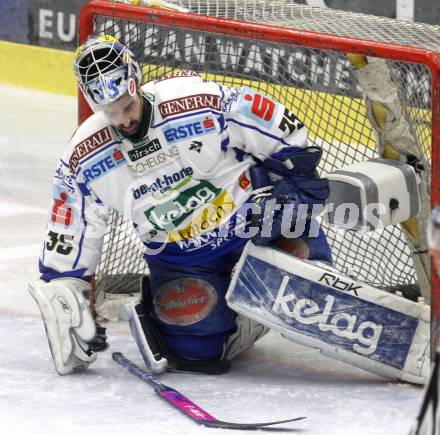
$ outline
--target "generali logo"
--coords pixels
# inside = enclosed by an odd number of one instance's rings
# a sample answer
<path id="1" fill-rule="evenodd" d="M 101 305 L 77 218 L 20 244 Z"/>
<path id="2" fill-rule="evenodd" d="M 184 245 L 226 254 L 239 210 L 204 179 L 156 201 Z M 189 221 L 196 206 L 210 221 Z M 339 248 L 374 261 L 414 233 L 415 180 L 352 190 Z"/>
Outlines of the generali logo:
<path id="1" fill-rule="evenodd" d="M 158 107 L 162 118 L 166 118 L 170 116 L 204 108 L 211 108 L 215 110 L 220 110 L 220 96 L 211 94 L 198 94 L 180 98 L 166 101 L 159 104 Z"/>
<path id="2" fill-rule="evenodd" d="M 69 167 L 72 173 L 74 172 L 78 165 L 80 159 L 81 159 L 92 152 L 98 148 L 111 141 L 112 138 L 109 129 L 105 127 L 87 138 L 81 142 L 76 146 L 72 155 L 69 161 Z"/>

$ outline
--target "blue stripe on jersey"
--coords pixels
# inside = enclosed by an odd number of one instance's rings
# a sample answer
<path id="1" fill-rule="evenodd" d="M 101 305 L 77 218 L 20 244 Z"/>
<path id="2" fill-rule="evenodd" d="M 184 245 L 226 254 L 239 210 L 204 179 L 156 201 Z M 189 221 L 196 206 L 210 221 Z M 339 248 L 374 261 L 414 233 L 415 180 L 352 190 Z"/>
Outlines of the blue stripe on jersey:
<path id="1" fill-rule="evenodd" d="M 226 129 L 226 123 L 223 115 L 221 115 L 218 117 L 218 121 L 220 125 L 220 133 L 223 133 Z"/>
<path id="2" fill-rule="evenodd" d="M 87 276 L 83 274 L 87 271 L 85 268 L 64 272 L 59 272 L 53 269 L 46 266 L 39 260 L 39 269 L 42 274 L 40 278 L 44 281 L 48 282 L 54 279 L 66 277 L 79 278 L 84 280 L 90 282 L 93 276 Z"/>
<path id="3" fill-rule="evenodd" d="M 238 148 L 234 147 L 233 149 L 236 155 L 236 157 L 237 161 L 242 162 L 246 153 L 242 150 Z"/>
<path id="4" fill-rule="evenodd" d="M 87 187 L 85 183 L 76 182 L 82 195 L 85 196 L 90 196 L 91 194 L 90 190 Z"/>
<path id="5" fill-rule="evenodd" d="M 218 83 L 217 84 L 219 89 L 221 93 L 221 102 L 223 102 L 225 95 L 223 88 L 223 86 Z"/>
<path id="6" fill-rule="evenodd" d="M 221 144 L 221 148 L 223 151 L 227 151 L 226 150 L 230 142 L 230 139 L 228 135 L 224 140 L 222 140 Z"/>
<path id="7" fill-rule="evenodd" d="M 270 138 L 280 142 L 287 146 L 291 147 L 297 145 L 290 144 L 285 141 L 282 137 L 276 136 L 267 132 L 260 130 L 258 127 L 241 122 L 231 118 L 227 118 L 227 121 L 230 122 L 235 123 L 243 127 L 254 130 L 265 136 L 270 137 Z"/>
<path id="8" fill-rule="evenodd" d="M 73 265 L 74 269 L 77 265 L 81 256 L 82 250 L 82 246 L 87 226 L 87 223 L 84 211 L 85 211 L 85 199 L 86 198 L 82 197 L 81 208 L 81 216 L 84 224 L 83 229 L 81 236 L 81 238 L 79 244 L 79 248 L 77 256 Z"/>
<path id="9" fill-rule="evenodd" d="M 206 110 L 190 112 L 186 114 L 177 116 L 171 117 L 170 118 L 152 126 L 153 128 L 157 128 L 169 122 L 172 122 L 177 120 L 203 114 L 206 113 L 210 113 L 217 116 L 221 116 L 221 112 L 216 111 L 211 109 L 204 109 Z"/>

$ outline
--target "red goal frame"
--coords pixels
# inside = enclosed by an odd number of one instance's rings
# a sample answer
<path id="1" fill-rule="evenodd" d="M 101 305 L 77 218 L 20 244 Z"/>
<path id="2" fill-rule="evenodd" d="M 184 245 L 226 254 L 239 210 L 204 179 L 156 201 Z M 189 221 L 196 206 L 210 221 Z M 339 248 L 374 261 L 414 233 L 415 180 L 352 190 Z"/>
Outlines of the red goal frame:
<path id="1" fill-rule="evenodd" d="M 358 39 L 345 36 L 339 36 L 262 24 L 207 16 L 190 13 L 184 13 L 156 7 L 144 7 L 121 3 L 117 3 L 104 0 L 91 0 L 82 8 L 79 18 L 79 44 L 82 44 L 93 31 L 94 16 L 114 17 L 135 21 L 174 26 L 179 22 L 179 28 L 192 30 L 207 31 L 218 34 L 268 41 L 282 44 L 301 45 L 306 47 L 345 52 L 424 64 L 430 69 L 432 77 L 432 142 L 431 207 L 440 203 L 440 53 L 430 50 L 397 44 Z M 440 277 L 431 269 L 432 283 L 432 321 L 433 344 L 438 343 L 440 336 L 438 325 L 440 325 Z M 83 122 L 93 112 L 79 91 L 79 122 Z"/>

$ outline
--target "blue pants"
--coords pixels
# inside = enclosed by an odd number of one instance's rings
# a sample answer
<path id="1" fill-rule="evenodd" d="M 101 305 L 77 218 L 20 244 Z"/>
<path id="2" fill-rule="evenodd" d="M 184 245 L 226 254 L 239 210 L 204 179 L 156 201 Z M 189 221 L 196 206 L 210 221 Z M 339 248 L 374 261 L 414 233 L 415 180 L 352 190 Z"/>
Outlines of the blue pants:
<path id="1" fill-rule="evenodd" d="M 211 359 L 221 357 L 225 340 L 229 334 L 235 331 L 235 319 L 236 313 L 226 306 L 225 295 L 230 282 L 232 269 L 240 257 L 242 249 L 229 253 L 213 261 L 187 267 L 149 258 L 148 263 L 150 270 L 150 282 L 154 307 L 152 315 L 157 324 L 159 329 L 168 348 L 180 357 L 191 359 Z M 331 252 L 322 230 L 317 238 L 302 237 L 308 245 L 308 259 L 320 260 L 331 262 Z"/>

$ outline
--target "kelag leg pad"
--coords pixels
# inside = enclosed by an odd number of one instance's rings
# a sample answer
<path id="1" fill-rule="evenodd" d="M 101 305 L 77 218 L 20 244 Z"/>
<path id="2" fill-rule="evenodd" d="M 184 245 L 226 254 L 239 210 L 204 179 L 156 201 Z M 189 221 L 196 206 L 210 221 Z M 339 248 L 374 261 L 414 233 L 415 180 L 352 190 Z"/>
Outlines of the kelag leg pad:
<path id="1" fill-rule="evenodd" d="M 325 355 L 394 380 L 402 380 L 415 383 L 423 383 L 428 379 L 430 368 L 430 310 L 427 305 L 411 301 L 349 278 L 323 263 L 305 261 L 269 247 L 257 247 L 249 241 L 237 265 L 226 297 L 229 305 L 232 309 L 277 331 L 293 342 L 319 349 Z"/>

